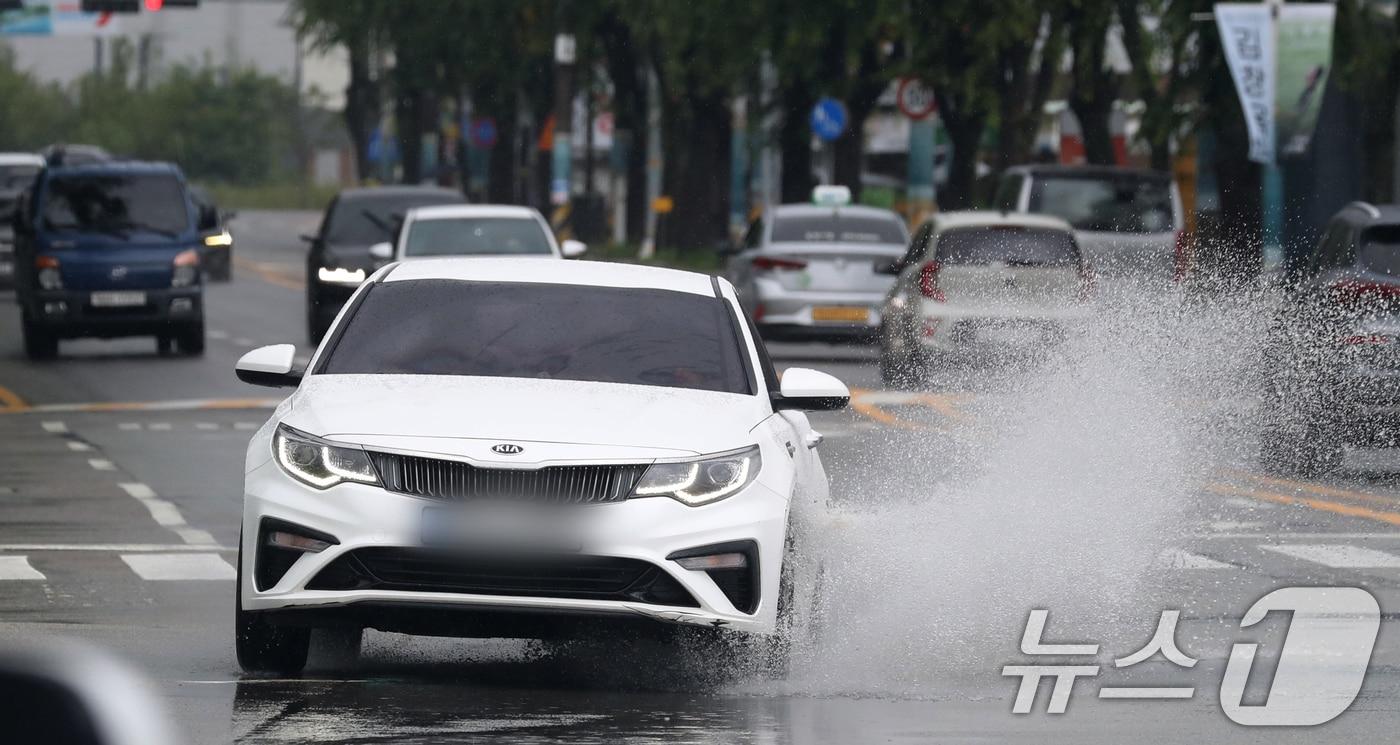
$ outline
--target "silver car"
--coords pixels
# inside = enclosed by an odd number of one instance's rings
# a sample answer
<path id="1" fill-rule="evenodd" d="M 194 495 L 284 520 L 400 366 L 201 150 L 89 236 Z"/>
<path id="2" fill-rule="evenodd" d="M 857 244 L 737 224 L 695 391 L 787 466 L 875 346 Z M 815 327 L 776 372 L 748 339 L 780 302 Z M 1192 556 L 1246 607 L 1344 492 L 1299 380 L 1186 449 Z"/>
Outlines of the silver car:
<path id="1" fill-rule="evenodd" d="M 796 204 L 773 207 L 749 227 L 742 246 L 729 257 L 726 275 L 736 287 L 742 304 L 750 312 L 764 337 L 778 339 L 873 339 L 881 326 L 880 305 L 894 278 L 876 270 L 903 255 L 909 239 L 904 221 L 891 210 L 863 206 Z"/>
<path id="2" fill-rule="evenodd" d="M 1034 165 L 1009 168 L 1001 177 L 994 202 L 997 209 L 1011 213 L 1024 212 L 1044 214 L 1061 218 L 1073 225 L 1077 242 L 1090 268 L 1102 280 L 1143 280 L 1164 284 L 1181 277 L 1187 268 L 1185 221 L 1179 190 L 1168 173 L 1116 167 Z"/>

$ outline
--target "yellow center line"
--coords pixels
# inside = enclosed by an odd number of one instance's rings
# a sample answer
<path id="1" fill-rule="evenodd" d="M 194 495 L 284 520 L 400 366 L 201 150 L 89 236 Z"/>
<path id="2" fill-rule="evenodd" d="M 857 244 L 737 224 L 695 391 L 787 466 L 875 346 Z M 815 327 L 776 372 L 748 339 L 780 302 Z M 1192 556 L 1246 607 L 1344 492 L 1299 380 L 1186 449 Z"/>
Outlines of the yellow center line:
<path id="1" fill-rule="evenodd" d="M 958 405 L 958 398 L 950 395 L 928 393 L 919 397 L 918 401 L 933 409 L 947 418 L 960 421 L 966 421 L 969 417 Z"/>
<path id="2" fill-rule="evenodd" d="M 5 386 L 0 385 L 0 403 L 4 407 L 0 407 L 0 411 L 11 412 L 23 411 L 29 408 L 27 403 L 17 394 Z"/>
<path id="3" fill-rule="evenodd" d="M 1310 492 L 1317 495 L 1345 499 L 1359 500 L 1384 504 L 1400 508 L 1400 498 L 1381 495 L 1373 493 L 1337 487 L 1311 482 L 1267 476 L 1246 472 L 1236 471 L 1235 473 L 1255 482 L 1268 486 L 1293 489 Z"/>
<path id="4" fill-rule="evenodd" d="M 886 411 L 881 407 L 867 400 L 861 400 L 874 392 L 867 389 L 853 389 L 850 406 L 856 412 L 882 424 L 906 429 L 921 430 L 929 428 L 924 424 L 903 419 Z"/>
<path id="5" fill-rule="evenodd" d="M 1292 496 L 1263 490 L 1220 484 L 1210 484 L 1206 490 L 1220 495 L 1249 497 L 1258 500 L 1296 506 L 1303 506 L 1320 511 L 1381 522 L 1392 525 L 1400 526 L 1400 513 L 1372 509 L 1304 496 Z"/>

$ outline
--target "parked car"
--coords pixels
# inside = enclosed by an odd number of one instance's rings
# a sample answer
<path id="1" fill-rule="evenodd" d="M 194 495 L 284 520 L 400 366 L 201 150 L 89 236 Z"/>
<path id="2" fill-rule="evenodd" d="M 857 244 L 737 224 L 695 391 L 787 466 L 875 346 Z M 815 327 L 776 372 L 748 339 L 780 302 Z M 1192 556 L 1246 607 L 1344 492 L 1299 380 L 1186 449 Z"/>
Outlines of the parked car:
<path id="1" fill-rule="evenodd" d="M 576 258 L 586 253 L 586 245 L 576 240 L 557 241 L 549 224 L 538 211 L 529 207 L 505 205 L 448 205 L 416 208 L 408 212 L 395 240 L 377 244 L 371 248 L 371 254 L 378 259 L 412 260 L 426 258 L 457 256 L 536 256 L 558 258 Z"/>
<path id="2" fill-rule="evenodd" d="M 726 275 L 736 287 L 744 307 L 752 314 L 763 336 L 770 339 L 871 339 L 880 327 L 879 307 L 893 280 L 875 271 L 875 266 L 903 255 L 909 236 L 903 220 L 891 210 L 847 204 L 850 191 L 837 188 L 828 204 L 790 204 L 772 208 L 749 226 L 742 243 L 727 260 Z"/>
<path id="3" fill-rule="evenodd" d="M 194 185 L 191 189 L 191 195 L 195 203 L 201 229 L 205 234 L 201 251 L 201 262 L 205 278 L 211 281 L 227 282 L 231 280 L 234 248 L 234 238 L 228 223 L 238 214 L 233 210 L 226 211 L 220 210 L 207 191 Z"/>
<path id="4" fill-rule="evenodd" d="M 513 258 L 414 260 L 381 268 L 356 293 L 303 373 L 290 344 L 251 350 L 236 366 L 244 382 L 297 389 L 249 442 L 235 615 L 237 657 L 244 669 L 296 672 L 306 663 L 311 629 L 329 630 L 348 649 L 357 649 L 363 628 L 456 636 L 552 638 L 615 628 L 651 631 L 702 628 L 707 632 L 758 635 L 763 657 L 782 653 L 782 632 L 795 607 L 807 607 L 813 582 L 795 579 L 796 513 L 825 504 L 829 485 L 816 449 L 821 440 L 802 412 L 846 406 L 850 393 L 835 377 L 813 370 L 789 367 L 779 379 L 728 282 L 707 275 L 645 266 Z"/>
<path id="5" fill-rule="evenodd" d="M 993 212 L 951 212 L 936 214 L 917 230 L 904 256 L 881 267 L 881 271 L 897 277 L 882 306 L 879 366 L 883 382 L 894 387 L 921 383 L 931 362 L 959 359 L 999 360 L 1041 352 L 1063 339 L 1068 329 L 1088 316 L 1086 306 L 1093 279 L 1078 249 L 1072 228 L 1063 220 L 1047 216 Z"/>
<path id="6" fill-rule="evenodd" d="M 36 176 L 45 164 L 43 157 L 32 153 L 0 153 L 0 289 L 12 289 L 14 280 L 14 242 L 13 223 L 16 207 L 23 192 L 31 186 Z"/>
<path id="7" fill-rule="evenodd" d="M 373 257 L 370 250 L 373 245 L 394 239 L 407 212 L 416 207 L 465 203 L 465 197 L 458 191 L 434 187 L 395 186 L 343 190 L 328 206 L 316 234 L 301 236 L 309 245 L 306 269 L 307 305 L 307 333 L 312 343 L 318 343 L 343 305 L 358 286 L 379 266 L 388 260 Z"/>
<path id="8" fill-rule="evenodd" d="M 1393 446 L 1400 437 L 1400 206 L 1351 203 L 1332 218 L 1282 305 L 1267 337 L 1264 372 L 1266 383 L 1262 411 L 1261 460 L 1275 471 L 1313 476 L 1340 465 L 1346 447 Z"/>
<path id="9" fill-rule="evenodd" d="M 16 286 L 26 352 L 35 359 L 55 356 L 61 338 L 155 335 L 159 352 L 169 351 L 173 345 L 186 354 L 202 354 L 206 344 L 199 246 L 202 240 L 194 204 L 180 169 L 169 163 L 113 162 L 89 165 L 47 167 L 21 203 L 16 221 Z"/>
<path id="10" fill-rule="evenodd" d="M 1169 174 L 1155 171 L 1110 167 L 1047 165 L 1029 165 L 1010 168 L 1000 177 L 993 206 L 1002 211 L 1045 214 L 1067 220 L 1073 227 L 1080 250 L 1097 277 L 1110 283 L 1120 280 L 1139 280 L 1164 284 L 1181 278 L 1187 270 L 1188 255 L 1184 213 L 1178 188 Z"/>

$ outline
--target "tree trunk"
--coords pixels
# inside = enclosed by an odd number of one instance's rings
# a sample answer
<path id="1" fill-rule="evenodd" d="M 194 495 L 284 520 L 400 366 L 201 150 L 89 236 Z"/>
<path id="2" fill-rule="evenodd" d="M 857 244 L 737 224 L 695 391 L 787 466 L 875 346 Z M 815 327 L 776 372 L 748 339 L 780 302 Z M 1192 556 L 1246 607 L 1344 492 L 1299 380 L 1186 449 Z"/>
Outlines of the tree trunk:
<path id="1" fill-rule="evenodd" d="M 1112 107 L 1118 91 L 1118 82 L 1114 73 L 1104 68 L 1108 29 L 1115 13 L 1106 1 L 1097 7 L 1080 7 L 1067 18 L 1072 27 L 1073 49 L 1072 86 L 1067 98 L 1069 106 L 1079 121 L 1088 162 L 1093 164 L 1110 165 L 1116 161 L 1109 124 Z"/>
<path id="2" fill-rule="evenodd" d="M 1116 161 L 1109 122 L 1112 111 L 1112 98 L 1100 98 L 1091 94 L 1087 96 L 1081 95 L 1070 95 L 1069 104 L 1079 122 L 1084 144 L 1086 159 L 1090 164 L 1105 165 L 1113 165 Z"/>
<path id="3" fill-rule="evenodd" d="M 678 102 L 668 102 L 663 138 L 670 144 L 665 179 L 668 194 L 674 199 L 674 210 L 667 218 L 667 244 L 681 248 L 710 248 L 727 237 L 732 119 L 727 96 L 713 94 L 706 96 L 689 96 Z"/>
<path id="4" fill-rule="evenodd" d="M 808 118 L 816 100 L 804 81 L 795 81 L 791 84 L 783 86 L 781 96 L 783 115 L 779 133 L 779 142 L 781 153 L 781 199 L 784 203 L 805 202 L 809 200 L 813 186 L 811 137 Z"/>
<path id="5" fill-rule="evenodd" d="M 423 94 L 417 89 L 401 90 L 395 101 L 396 124 L 402 167 L 402 182 L 408 184 L 417 184 L 423 179 L 421 116 Z"/>
<path id="6" fill-rule="evenodd" d="M 964 111 L 964 104 L 956 98 L 942 93 L 936 93 L 942 123 L 948 134 L 952 151 L 947 182 L 938 199 L 940 210 L 969 209 L 976 203 L 976 167 L 978 150 L 986 125 L 987 115 L 980 111 Z"/>
<path id="7" fill-rule="evenodd" d="M 368 157 L 370 139 L 379 119 L 379 107 L 377 87 L 371 77 L 368 45 L 364 44 L 349 45 L 349 66 L 350 77 L 346 90 L 344 117 L 348 134 L 352 143 L 357 180 L 363 180 L 374 172 Z"/>

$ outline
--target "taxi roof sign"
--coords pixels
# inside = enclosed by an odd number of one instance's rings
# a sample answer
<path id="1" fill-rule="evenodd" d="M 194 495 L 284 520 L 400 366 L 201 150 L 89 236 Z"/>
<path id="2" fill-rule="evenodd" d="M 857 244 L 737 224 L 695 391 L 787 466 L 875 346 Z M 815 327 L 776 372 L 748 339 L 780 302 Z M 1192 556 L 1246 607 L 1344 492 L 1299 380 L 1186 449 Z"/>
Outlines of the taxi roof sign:
<path id="1" fill-rule="evenodd" d="M 818 185 L 813 189 L 812 200 L 814 204 L 824 206 L 842 206 L 850 204 L 852 197 L 849 187 L 841 185 Z"/>

